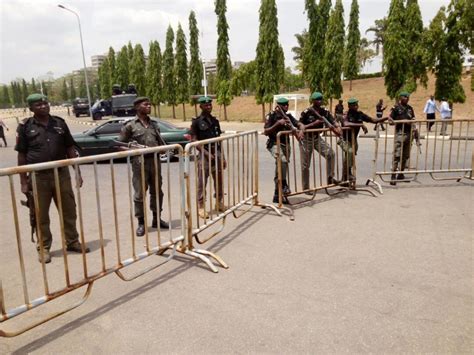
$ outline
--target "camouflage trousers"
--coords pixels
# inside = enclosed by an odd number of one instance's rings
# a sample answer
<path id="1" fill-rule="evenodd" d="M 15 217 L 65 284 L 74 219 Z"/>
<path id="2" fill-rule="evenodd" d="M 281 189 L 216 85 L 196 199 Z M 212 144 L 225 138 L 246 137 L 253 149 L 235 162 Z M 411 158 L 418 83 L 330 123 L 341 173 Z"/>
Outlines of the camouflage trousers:
<path id="1" fill-rule="evenodd" d="M 309 189 L 309 181 L 310 171 L 309 171 L 311 164 L 313 152 L 315 150 L 323 157 L 326 159 L 326 173 L 327 177 L 334 177 L 335 163 L 335 155 L 334 151 L 331 147 L 321 135 L 317 134 L 311 134 L 308 138 L 306 135 L 302 143 L 304 146 L 306 151 L 303 151 L 300 146 L 302 173 L 302 186 L 304 190 Z"/>
<path id="2" fill-rule="evenodd" d="M 392 171 L 396 171 L 399 163 L 401 162 L 400 170 L 402 171 L 405 170 L 406 163 L 410 156 L 410 152 L 411 148 L 412 138 L 410 133 L 400 131 L 395 133 L 395 144 L 393 156 L 393 162 Z"/>
<path id="3" fill-rule="evenodd" d="M 291 149 L 289 145 L 284 144 L 280 144 L 280 152 L 281 168 L 282 180 L 287 181 L 288 175 L 288 166 L 290 161 Z M 275 189 L 278 189 L 278 163 L 277 150 L 277 146 L 275 143 L 272 147 L 267 149 L 275 160 L 275 170 L 274 177 Z"/>
<path id="4" fill-rule="evenodd" d="M 134 203 L 135 217 L 140 218 L 144 218 L 144 194 L 149 188 L 150 198 L 150 208 L 154 215 L 158 212 L 157 204 L 157 197 L 156 192 L 158 186 L 159 194 L 159 210 L 161 214 L 163 203 L 162 180 L 161 173 L 161 164 L 159 158 L 157 160 L 157 168 L 155 169 L 154 158 L 133 157 L 132 162 L 132 168 L 133 176 L 132 183 L 134 190 Z M 143 159 L 144 177 L 144 185 L 142 185 L 142 161 Z"/>

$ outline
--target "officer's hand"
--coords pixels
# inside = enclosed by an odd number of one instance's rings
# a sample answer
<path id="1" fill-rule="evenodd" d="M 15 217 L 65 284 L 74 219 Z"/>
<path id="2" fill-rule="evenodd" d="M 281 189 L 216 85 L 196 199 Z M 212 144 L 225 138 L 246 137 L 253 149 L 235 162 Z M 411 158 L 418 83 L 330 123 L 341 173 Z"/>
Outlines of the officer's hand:
<path id="1" fill-rule="evenodd" d="M 364 125 L 362 125 L 362 128 L 364 132 L 364 134 L 367 134 L 368 132 L 368 130 L 366 126 Z"/>
<path id="2" fill-rule="evenodd" d="M 304 139 L 304 131 L 300 130 L 298 130 L 296 134 L 298 140 L 300 140 Z"/>
<path id="3" fill-rule="evenodd" d="M 285 119 L 281 119 L 277 121 L 277 124 L 280 126 L 284 126 L 286 125 L 286 121 Z"/>
<path id="4" fill-rule="evenodd" d="M 21 191 L 23 194 L 27 194 L 29 190 L 28 183 L 21 183 Z"/>
<path id="5" fill-rule="evenodd" d="M 82 187 L 83 183 L 83 180 L 81 175 L 79 175 L 77 181 L 79 187 Z"/>
<path id="6" fill-rule="evenodd" d="M 335 131 L 336 131 L 338 136 L 342 136 L 343 132 L 342 133 L 342 128 L 338 126 L 339 127 L 335 127 Z"/>

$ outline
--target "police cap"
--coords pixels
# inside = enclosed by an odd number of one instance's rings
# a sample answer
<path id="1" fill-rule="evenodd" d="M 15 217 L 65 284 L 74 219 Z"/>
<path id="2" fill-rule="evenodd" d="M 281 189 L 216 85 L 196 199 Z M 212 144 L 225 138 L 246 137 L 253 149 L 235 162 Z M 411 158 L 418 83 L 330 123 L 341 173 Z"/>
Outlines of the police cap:
<path id="1" fill-rule="evenodd" d="M 198 102 L 199 104 L 203 104 L 212 103 L 212 98 L 208 96 L 201 96 L 200 98 L 199 96 Z"/>
<path id="2" fill-rule="evenodd" d="M 34 103 L 43 101 L 44 102 L 48 102 L 48 100 L 47 96 L 44 95 L 39 93 L 35 93 L 30 95 L 29 95 L 26 100 L 29 106 L 30 106 Z"/>
<path id="3" fill-rule="evenodd" d="M 322 100 L 323 98 L 323 96 L 321 92 L 313 92 L 310 98 L 312 100 Z"/>
<path id="4" fill-rule="evenodd" d="M 349 98 L 351 99 L 347 99 L 349 100 L 347 101 L 349 105 L 358 104 L 358 99 L 354 98 Z"/>
<path id="5" fill-rule="evenodd" d="M 406 92 L 408 91 L 404 91 L 400 93 L 399 96 L 400 97 L 408 97 L 406 98 L 410 97 L 410 93 Z"/>
<path id="6" fill-rule="evenodd" d="M 134 101 L 133 103 L 135 107 L 136 106 L 141 103 L 146 101 L 150 101 L 151 100 L 147 97 L 137 97 Z"/>
<path id="7" fill-rule="evenodd" d="M 278 98 L 276 102 L 277 104 L 281 104 L 284 105 L 289 103 L 289 100 L 288 99 L 284 97 L 279 97 L 281 98 Z"/>

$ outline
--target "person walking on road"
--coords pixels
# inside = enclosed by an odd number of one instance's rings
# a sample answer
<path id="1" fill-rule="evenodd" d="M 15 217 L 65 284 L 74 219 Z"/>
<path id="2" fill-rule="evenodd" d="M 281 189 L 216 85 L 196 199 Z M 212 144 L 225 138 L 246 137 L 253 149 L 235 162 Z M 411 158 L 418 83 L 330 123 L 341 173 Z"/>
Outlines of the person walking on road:
<path id="1" fill-rule="evenodd" d="M 446 135 L 446 134 L 448 123 L 447 121 L 451 119 L 452 117 L 452 110 L 449 104 L 445 98 L 444 97 L 441 101 L 440 108 L 439 107 L 440 115 L 442 120 L 441 131 L 440 135 Z"/>
<path id="2" fill-rule="evenodd" d="M 430 131 L 435 122 L 434 121 L 436 117 L 436 111 L 439 111 L 438 106 L 437 108 L 436 103 L 432 94 L 428 100 L 427 100 L 423 111 L 426 115 L 426 119 L 430 122 L 427 122 L 427 130 Z"/>
<path id="3" fill-rule="evenodd" d="M 150 153 L 143 156 L 136 156 L 132 158 L 132 166 L 133 178 L 132 182 L 134 190 L 134 204 L 135 216 L 138 220 L 138 226 L 136 230 L 136 236 L 141 237 L 145 235 L 144 203 L 143 189 L 145 192 L 149 189 L 150 199 L 150 207 L 153 217 L 152 224 L 152 228 L 157 228 L 159 223 L 160 228 L 164 229 L 169 228 L 169 224 L 160 218 L 163 207 L 162 176 L 161 175 L 161 164 L 159 156 L 157 160 L 157 169 L 155 169 L 155 163 L 154 154 Z M 128 143 L 134 141 L 142 146 L 151 147 L 166 145 L 161 136 L 158 123 L 149 117 L 151 110 L 151 103 L 148 97 L 139 97 L 134 100 L 134 107 L 136 111 L 136 116 L 123 127 L 119 137 L 117 141 Z M 156 184 L 158 178 L 159 198 L 159 217 L 158 214 Z M 144 189 L 142 186 L 142 162 L 144 170 Z"/>
<path id="4" fill-rule="evenodd" d="M 27 97 L 27 102 L 30 110 L 34 115 L 21 121 L 17 129 L 17 140 L 15 149 L 18 153 L 18 165 L 34 164 L 76 157 L 74 142 L 69 129 L 63 118 L 50 115 L 50 107 L 46 96 L 39 94 L 32 94 Z M 53 169 L 36 171 L 36 183 L 38 211 L 37 222 L 39 229 L 37 244 L 37 248 L 40 262 L 49 263 L 51 259 L 50 250 L 52 243 L 52 235 L 50 229 L 49 209 L 52 199 L 59 209 Z M 67 251 L 80 253 L 89 252 L 89 248 L 81 245 L 76 227 L 76 221 L 77 217 L 75 200 L 68 167 L 63 167 L 58 169 L 60 185 L 60 199 L 62 206 L 62 215 L 64 223 L 64 231 Z M 33 190 L 31 174 L 20 173 L 21 192 L 27 195 L 31 194 Z M 79 173 L 76 179 L 77 185 L 82 186 L 82 178 L 78 169 Z"/>
<path id="5" fill-rule="evenodd" d="M 3 139 L 5 147 L 7 147 L 7 142 L 5 136 L 4 130 L 5 128 L 8 132 L 9 130 L 9 129 L 7 125 L 0 119 L 0 138 Z"/>
<path id="6" fill-rule="evenodd" d="M 227 208 L 224 203 L 223 178 L 223 169 L 226 169 L 227 163 L 220 142 L 209 144 L 199 145 L 195 147 L 200 153 L 197 159 L 198 167 L 198 212 L 201 218 L 205 219 L 210 218 L 205 208 L 205 192 L 209 176 L 212 175 L 214 187 L 216 203 L 215 208 L 217 211 L 224 212 Z M 191 125 L 191 141 L 199 141 L 219 137 L 222 133 L 219 120 L 212 115 L 212 98 L 205 96 L 201 96 L 198 100 L 201 110 L 201 114 L 193 119 Z"/>

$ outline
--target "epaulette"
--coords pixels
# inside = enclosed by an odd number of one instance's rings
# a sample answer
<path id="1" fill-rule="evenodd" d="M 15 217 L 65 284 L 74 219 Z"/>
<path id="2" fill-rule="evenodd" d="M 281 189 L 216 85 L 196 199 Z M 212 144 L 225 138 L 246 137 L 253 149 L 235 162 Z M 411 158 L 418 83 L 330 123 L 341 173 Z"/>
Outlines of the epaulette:
<path id="1" fill-rule="evenodd" d="M 23 125 L 27 123 L 29 120 L 33 118 L 34 117 L 28 117 L 26 118 L 25 118 L 19 122 L 19 125 Z"/>
<path id="2" fill-rule="evenodd" d="M 50 116 L 53 118 L 58 119 L 64 122 L 65 122 L 65 119 L 59 116 Z"/>

